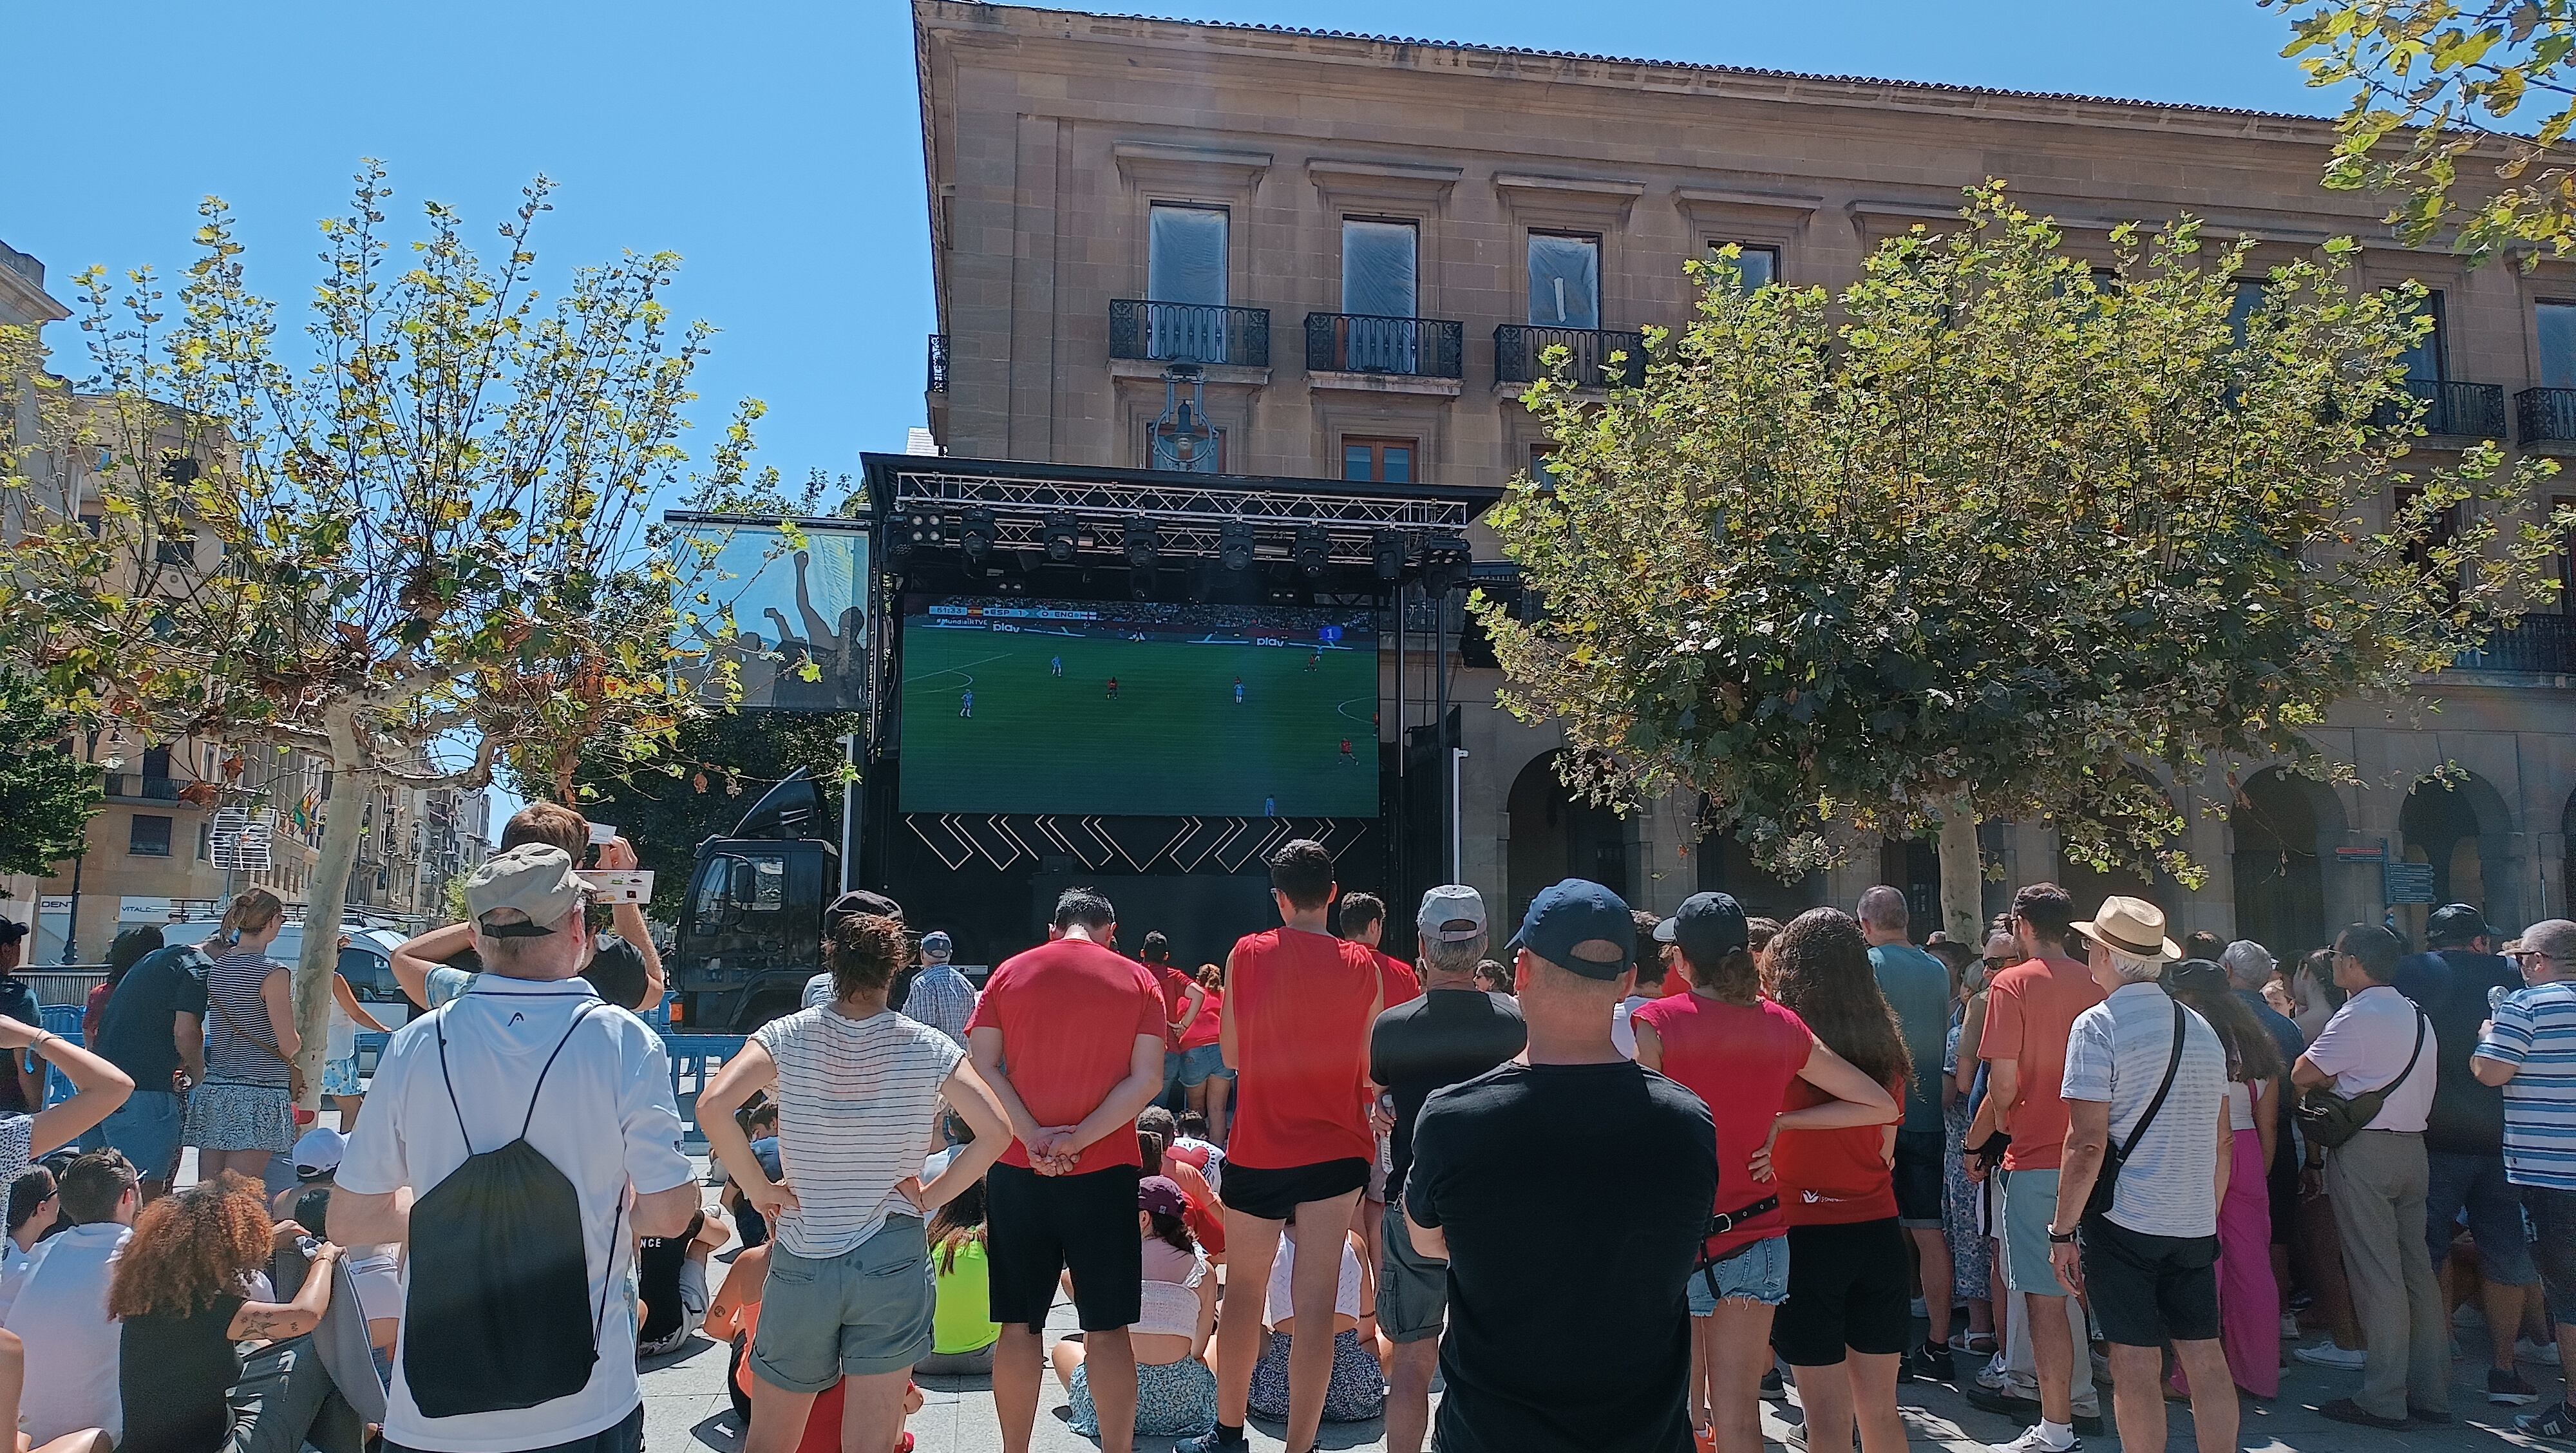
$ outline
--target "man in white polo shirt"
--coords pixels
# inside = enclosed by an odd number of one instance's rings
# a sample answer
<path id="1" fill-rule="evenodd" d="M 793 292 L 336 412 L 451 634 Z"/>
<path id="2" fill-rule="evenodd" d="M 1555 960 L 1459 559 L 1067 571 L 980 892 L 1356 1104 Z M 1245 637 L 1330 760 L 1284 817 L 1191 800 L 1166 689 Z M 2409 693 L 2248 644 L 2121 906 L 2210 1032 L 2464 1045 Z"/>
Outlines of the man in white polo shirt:
<path id="1" fill-rule="evenodd" d="M 380 1058 L 366 1114 L 348 1143 L 329 1210 L 329 1238 L 345 1245 L 405 1241 L 404 1312 L 384 1433 L 386 1447 L 438 1453 L 636 1453 L 644 1428 L 627 1273 L 636 1236 L 682 1236 L 700 1207 L 661 1040 L 628 1010 L 606 1005 L 580 975 L 594 949 L 585 925 L 586 891 L 561 847 L 530 843 L 487 859 L 465 885 L 475 950 L 485 968 L 463 995 L 399 1029 Z M 563 1209 L 496 1232 L 477 1217 L 503 1197 L 438 1195 L 453 1178 L 461 1188 L 507 1190 L 511 1201 Z M 586 1298 L 576 1312 L 589 1346 L 552 1337 L 522 1348 L 511 1334 L 554 1325 L 567 1292 Z M 533 1276 L 497 1285 L 492 1256 L 524 1262 L 543 1243 Z M 527 1403 L 522 1389 L 535 1380 L 565 1391 Z M 482 1327 L 481 1338 L 426 1329 Z"/>
<path id="2" fill-rule="evenodd" d="M 2435 1092 L 2438 1043 L 2430 1022 L 2392 984 L 2403 948 L 2392 932 L 2374 925 L 2354 924 L 2339 933 L 2334 946 L 2333 981 L 2350 996 L 2293 1066 L 2292 1081 L 2302 1091 L 2328 1086 L 2344 1098 L 2384 1090 L 2382 1106 L 2359 1133 L 2325 1155 L 2325 1177 L 2357 1316 L 2368 1343 L 2362 1385 L 2353 1397 L 2326 1402 L 2318 1411 L 2331 1420 L 2392 1430 L 2414 1423 L 2448 1423 L 2450 1341 L 2447 1320 L 2424 1237 L 2429 1171 L 2423 1136 Z"/>
<path id="3" fill-rule="evenodd" d="M 123 1440 L 119 1326 L 107 1313 L 107 1296 L 117 1254 L 127 1242 L 140 1202 L 137 1168 L 116 1150 L 97 1150 L 79 1156 L 61 1174 L 58 1192 L 62 1214 L 73 1225 L 37 1245 L 6 1323 L 25 1347 L 25 1379 L 18 1427 L 38 1445 L 86 1428 L 98 1428 L 114 1441 Z"/>
<path id="4" fill-rule="evenodd" d="M 2233 1158 L 2225 1049 L 2205 1020 L 2170 997 L 2159 980 L 2165 966 L 2179 957 L 2160 909 L 2143 900 L 2114 895 L 2091 920 L 2071 925 L 2088 943 L 2088 966 L 2108 997 L 2074 1019 L 2061 1084 L 2069 1115 L 2055 1215 L 2048 1231 L 2052 1263 L 2062 1278 L 2086 1291 L 2109 1347 L 2121 1446 L 2161 1450 L 2166 1439 L 2162 1349 L 2169 1341 L 2191 1382 L 2195 1438 L 2202 1453 L 2235 1453 L 2238 1424 L 2237 1394 L 2222 1350 L 2216 1274 L 2217 1214 Z M 2097 1180 L 2107 1173 L 2114 1181 L 2110 1209 L 2093 1215 L 2087 1205 Z M 2126 1154 L 2116 1170 L 2106 1167 L 2106 1150 L 2116 1143 Z"/>

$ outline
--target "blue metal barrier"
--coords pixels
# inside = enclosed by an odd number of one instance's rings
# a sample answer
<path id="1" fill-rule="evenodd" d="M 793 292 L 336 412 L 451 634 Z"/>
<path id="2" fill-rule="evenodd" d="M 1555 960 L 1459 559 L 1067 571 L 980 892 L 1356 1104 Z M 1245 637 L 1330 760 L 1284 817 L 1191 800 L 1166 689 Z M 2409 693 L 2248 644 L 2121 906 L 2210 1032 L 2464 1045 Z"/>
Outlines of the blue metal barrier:
<path id="1" fill-rule="evenodd" d="M 82 1024 L 83 1007 L 76 1005 L 42 1005 L 40 1009 L 42 1029 L 74 1044 L 84 1044 Z M 70 1098 L 75 1088 L 61 1070 L 48 1064 L 46 1068 L 45 1101 L 49 1106 Z"/>
<path id="2" fill-rule="evenodd" d="M 725 1062 L 742 1051 L 746 1036 L 713 1034 L 673 1033 L 665 1031 L 662 1037 L 670 1059 L 674 1097 L 686 1129 L 684 1144 L 692 1148 L 703 1148 L 706 1143 L 695 1113 L 697 1098 Z"/>

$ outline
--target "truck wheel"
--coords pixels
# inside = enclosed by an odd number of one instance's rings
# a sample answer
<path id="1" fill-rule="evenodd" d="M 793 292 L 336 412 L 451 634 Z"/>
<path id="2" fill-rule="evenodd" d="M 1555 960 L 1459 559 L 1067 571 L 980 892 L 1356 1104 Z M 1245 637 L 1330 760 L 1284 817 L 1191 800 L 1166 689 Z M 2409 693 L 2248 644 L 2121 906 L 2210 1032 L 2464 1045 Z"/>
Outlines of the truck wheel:
<path id="1" fill-rule="evenodd" d="M 754 997 L 737 1018 L 734 1032 L 748 1035 L 774 1020 L 796 1012 L 800 1006 L 798 995 L 770 993 Z"/>

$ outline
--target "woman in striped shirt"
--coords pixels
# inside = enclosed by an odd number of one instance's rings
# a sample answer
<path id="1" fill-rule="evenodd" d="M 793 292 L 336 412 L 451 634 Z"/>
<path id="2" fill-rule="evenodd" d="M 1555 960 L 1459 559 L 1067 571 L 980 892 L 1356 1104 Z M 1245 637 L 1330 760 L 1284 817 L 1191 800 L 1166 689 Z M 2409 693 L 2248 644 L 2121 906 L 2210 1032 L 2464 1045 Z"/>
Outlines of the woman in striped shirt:
<path id="1" fill-rule="evenodd" d="M 199 1150 L 199 1179 L 210 1182 L 230 1170 L 260 1181 L 274 1155 L 289 1151 L 294 1140 L 290 1061 L 301 1047 L 293 1021 L 290 971 L 265 953 L 283 926 L 283 905 L 273 893 L 255 888 L 240 893 L 226 909 L 214 948 L 218 954 L 207 974 L 207 1078 L 190 1093 L 183 1140 Z"/>

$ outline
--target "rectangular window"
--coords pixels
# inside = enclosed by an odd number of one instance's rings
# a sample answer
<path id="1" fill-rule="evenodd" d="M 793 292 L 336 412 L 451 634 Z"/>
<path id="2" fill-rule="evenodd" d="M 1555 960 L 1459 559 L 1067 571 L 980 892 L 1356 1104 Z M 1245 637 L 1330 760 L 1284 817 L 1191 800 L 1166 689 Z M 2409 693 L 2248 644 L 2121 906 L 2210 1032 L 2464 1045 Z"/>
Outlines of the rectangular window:
<path id="1" fill-rule="evenodd" d="M 1413 483 L 1417 440 L 1402 439 L 1346 437 L 1343 442 L 1343 476 L 1344 481 L 1399 483 Z"/>
<path id="2" fill-rule="evenodd" d="M 1228 302 L 1227 259 L 1228 215 L 1223 209 L 1156 203 L 1149 210 L 1148 300 L 1160 302 L 1220 306 Z"/>
<path id="3" fill-rule="evenodd" d="M 1535 233 L 1529 234 L 1527 253 L 1528 291 L 1528 320 L 1529 324 L 1588 330 L 1599 328 L 1599 240 L 1596 236 Z"/>
<path id="4" fill-rule="evenodd" d="M 2251 321 L 2266 305 L 2266 283 L 2255 281 L 2240 281 L 2235 284 L 2229 315 L 2229 327 L 2234 340 L 2240 347 L 2248 340 Z"/>
<path id="5" fill-rule="evenodd" d="M 1343 222 L 1342 312 L 1348 314 L 1408 318 L 1416 317 L 1418 307 L 1417 280 L 1418 232 L 1413 223 L 1347 218 Z"/>
<path id="6" fill-rule="evenodd" d="M 1741 275 L 1741 291 L 1748 293 L 1778 281 L 1779 253 L 1778 248 L 1766 246 L 1738 245 L 1739 254 L 1732 263 Z M 1709 260 L 1713 263 L 1720 261 L 1716 253 L 1729 243 L 1722 241 L 1712 241 L 1709 245 Z"/>
<path id="7" fill-rule="evenodd" d="M 2438 290 L 2428 290 L 2422 304 L 2422 312 L 2431 318 L 2431 327 L 2405 354 L 2406 375 L 2410 380 L 2438 381 L 2447 377 L 2444 332 L 2443 293 Z"/>
<path id="8" fill-rule="evenodd" d="M 193 528 L 175 525 L 164 530 L 155 543 L 155 559 L 158 564 L 191 568 L 196 562 L 196 536 Z"/>
<path id="9" fill-rule="evenodd" d="M 2419 569 L 2428 571 L 2434 568 L 2433 551 L 2454 545 L 2458 539 L 2460 520 L 2458 505 L 2452 505 L 2442 510 L 2435 518 L 2427 535 L 2411 543 L 2407 552 L 2408 562 Z M 2399 488 L 2393 492 L 2393 504 L 2400 513 L 2413 506 L 2423 495 L 2421 488 Z M 2455 579 L 2449 587 L 2455 600 L 2458 592 Z"/>
<path id="10" fill-rule="evenodd" d="M 197 825 L 197 839 L 196 856 L 199 861 L 211 861 L 211 821 L 200 821 Z"/>
<path id="11" fill-rule="evenodd" d="M 2541 302 L 2536 307 L 2541 385 L 2549 388 L 2576 389 L 2576 302 Z"/>
<path id="12" fill-rule="evenodd" d="M 171 853 L 173 819 L 167 816 L 136 814 L 130 818 L 128 855 L 139 856 L 169 857 Z"/>

